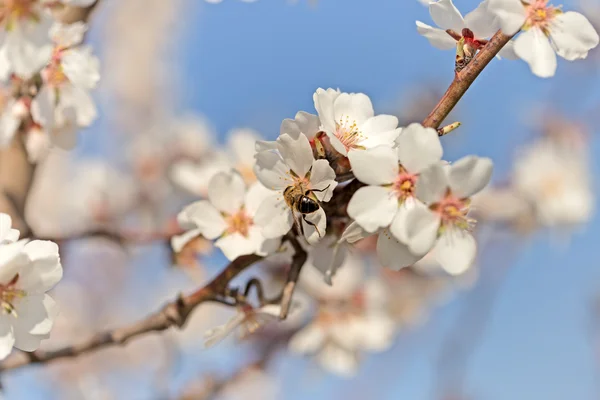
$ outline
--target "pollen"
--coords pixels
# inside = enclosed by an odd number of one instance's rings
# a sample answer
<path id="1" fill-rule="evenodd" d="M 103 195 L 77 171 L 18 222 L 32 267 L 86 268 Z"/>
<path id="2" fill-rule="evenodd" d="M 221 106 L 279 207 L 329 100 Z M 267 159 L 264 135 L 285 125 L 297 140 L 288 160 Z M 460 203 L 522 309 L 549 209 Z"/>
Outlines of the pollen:
<path id="1" fill-rule="evenodd" d="M 4 313 L 17 317 L 16 309 L 14 305 L 15 301 L 22 298 L 26 296 L 26 292 L 20 289 L 15 288 L 19 278 L 18 274 L 13 277 L 13 279 L 7 284 L 0 284 L 0 305 Z"/>
<path id="2" fill-rule="evenodd" d="M 443 230 L 449 227 L 455 227 L 464 230 L 471 231 L 475 223 L 474 219 L 468 217 L 468 213 L 470 209 L 470 201 L 467 199 L 460 199 L 453 195 L 449 189 L 446 195 L 439 203 L 437 203 L 431 206 L 431 209 L 439 214 L 441 218 L 441 224 L 440 229 Z"/>
<path id="3" fill-rule="evenodd" d="M 333 134 L 337 137 L 347 150 L 361 148 L 360 144 L 365 138 L 362 133 L 359 129 L 356 121 L 352 120 L 347 115 L 346 118 L 340 118 L 340 120 L 336 122 L 336 130 Z"/>
<path id="4" fill-rule="evenodd" d="M 404 202 L 405 200 L 414 196 L 415 186 L 417 178 L 417 175 L 408 172 L 400 165 L 400 171 L 392 185 L 392 194 L 398 198 L 399 202 Z"/>
<path id="5" fill-rule="evenodd" d="M 529 4 L 525 4 L 527 15 L 526 21 L 522 29 L 524 30 L 528 30 L 534 27 L 540 29 L 549 37 L 550 25 L 557 14 L 561 13 L 560 7 L 556 7 L 548 4 L 548 0 L 536 0 Z"/>
<path id="6" fill-rule="evenodd" d="M 253 220 L 246 212 L 244 208 L 242 208 L 236 213 L 225 217 L 226 222 L 227 226 L 227 233 L 231 234 L 234 233 L 238 233 L 245 237 L 248 237 L 250 228 L 253 224 Z"/>

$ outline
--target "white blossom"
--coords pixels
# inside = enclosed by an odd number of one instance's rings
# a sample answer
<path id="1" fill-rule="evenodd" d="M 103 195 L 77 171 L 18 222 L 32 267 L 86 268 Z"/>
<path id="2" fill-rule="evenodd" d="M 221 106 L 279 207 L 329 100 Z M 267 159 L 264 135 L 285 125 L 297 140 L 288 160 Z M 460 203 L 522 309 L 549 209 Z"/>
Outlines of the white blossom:
<path id="1" fill-rule="evenodd" d="M 514 48 L 516 55 L 528 63 L 533 73 L 541 77 L 550 77 L 554 75 L 557 67 L 556 54 L 569 61 L 586 58 L 589 51 L 599 44 L 599 36 L 587 18 L 578 12 L 563 12 L 561 8 L 550 5 L 548 0 L 489 0 L 489 10 L 496 15 L 502 30 L 509 35 L 513 35 L 520 30 L 524 31 L 516 38 Z"/>
<path id="2" fill-rule="evenodd" d="M 277 138 L 277 151 L 264 150 L 257 153 L 255 171 L 257 178 L 269 189 L 273 191 L 271 195 L 265 199 L 257 212 L 255 220 L 257 224 L 263 227 L 263 234 L 267 237 L 279 237 L 286 234 L 292 227 L 295 220 L 298 225 L 302 224 L 302 229 L 307 240 L 311 243 L 315 243 L 326 234 L 326 215 L 321 206 L 314 213 L 298 216 L 299 212 L 294 207 L 294 202 L 298 199 L 291 199 L 285 196 L 284 192 L 291 189 L 315 202 L 326 202 L 330 200 L 337 185 L 334 172 L 327 160 L 315 160 L 308 140 L 304 134 L 300 135 L 295 139 L 286 133 Z"/>
<path id="3" fill-rule="evenodd" d="M 277 249 L 279 242 L 277 237 L 265 238 L 262 233 L 261 227 L 255 222 L 257 210 L 265 198 L 271 194 L 269 190 L 265 189 L 260 183 L 256 183 L 247 190 L 244 182 L 240 174 L 234 171 L 217 173 L 209 182 L 208 200 L 201 200 L 186 207 L 178 216 L 178 220 L 181 227 L 188 230 L 184 235 L 172 238 L 172 244 L 176 252 L 180 251 L 187 242 L 201 234 L 208 239 L 218 239 L 215 243 L 216 247 L 220 248 L 229 260 L 233 260 L 242 255 L 251 254 L 267 255 Z"/>
<path id="4" fill-rule="evenodd" d="M 371 101 L 368 96 L 362 93 L 344 93 L 331 89 L 326 90 L 319 88 L 313 96 L 315 107 L 318 113 L 322 129 L 329 138 L 332 146 L 342 155 L 347 156 L 349 152 L 371 148 L 381 144 L 391 145 L 399 133 L 397 117 L 390 115 L 375 115 Z"/>
<path id="5" fill-rule="evenodd" d="M 0 214 L 0 349 L 0 359 L 5 358 L 11 351 L 13 346 L 24 351 L 35 351 L 40 345 L 41 340 L 48 338 L 55 318 L 57 314 L 57 306 L 53 299 L 46 294 L 62 277 L 62 269 L 56 244 L 48 241 L 31 241 L 23 240 L 17 241 L 19 233 L 11 228 L 10 219 L 5 214 Z"/>

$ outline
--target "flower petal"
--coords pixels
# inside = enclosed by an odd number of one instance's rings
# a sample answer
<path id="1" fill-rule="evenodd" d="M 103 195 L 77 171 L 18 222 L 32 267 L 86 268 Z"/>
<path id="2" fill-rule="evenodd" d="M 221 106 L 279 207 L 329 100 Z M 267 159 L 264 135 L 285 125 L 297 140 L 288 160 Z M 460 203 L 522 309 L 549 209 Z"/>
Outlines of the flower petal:
<path id="1" fill-rule="evenodd" d="M 176 235 L 172 236 L 170 241 L 172 249 L 175 253 L 179 253 L 185 246 L 188 243 L 197 237 L 201 235 L 202 230 L 198 228 L 192 229 L 180 235 Z"/>
<path id="2" fill-rule="evenodd" d="M 490 0 L 488 6 L 488 11 L 496 16 L 501 30 L 508 35 L 515 35 L 521 28 L 526 20 L 526 9 L 520 0 Z"/>
<path id="3" fill-rule="evenodd" d="M 301 111 L 296 114 L 295 119 L 284 119 L 280 128 L 280 134 L 286 133 L 295 138 L 296 138 L 302 133 L 310 139 L 314 137 L 316 133 L 320 131 L 320 120 L 318 116 L 302 111 Z M 332 118 L 333 116 L 333 101 L 331 101 L 331 106 Z"/>
<path id="4" fill-rule="evenodd" d="M 423 255 L 417 255 L 412 253 L 407 245 L 400 242 L 386 229 L 379 234 L 377 242 L 377 252 L 378 258 L 382 266 L 395 270 L 399 270 L 412 265 L 423 257 Z"/>
<path id="5" fill-rule="evenodd" d="M 482 190 L 489 183 L 493 169 L 493 162 L 488 158 L 482 158 L 474 156 L 468 156 L 459 160 L 451 165 L 448 175 L 449 185 L 454 195 L 460 198 L 468 198 Z"/>
<path id="6" fill-rule="evenodd" d="M 341 93 L 337 90 L 330 88 L 326 90 L 319 87 L 313 96 L 314 105 L 320 119 L 320 121 L 324 129 L 329 132 L 334 132 L 336 128 L 335 123 L 336 120 L 334 110 L 334 102 Z"/>
<path id="7" fill-rule="evenodd" d="M 543 78 L 552 77 L 555 73 L 557 65 L 556 55 L 548 39 L 540 29 L 533 28 L 519 35 L 515 41 L 514 51 L 522 59 L 528 63 L 533 74 Z"/>
<path id="8" fill-rule="evenodd" d="M 179 214 L 177 218 L 179 223 L 184 229 L 196 226 L 200 229 L 204 237 L 211 240 L 221 236 L 227 226 L 225 221 L 217 209 L 209 202 L 205 200 L 202 200 L 191 204 L 184 208 Z"/>
<path id="9" fill-rule="evenodd" d="M 448 187 L 448 178 L 444 166 L 440 163 L 436 163 L 421 172 L 417 180 L 415 188 L 415 193 L 417 198 L 427 204 L 432 204 L 438 202 L 444 195 Z"/>
<path id="10" fill-rule="evenodd" d="M 556 49 L 557 54 L 569 61 L 586 58 L 589 51 L 597 46 L 599 42 L 599 37 L 597 32 L 587 18 L 582 14 L 575 12 L 566 12 L 557 14 L 553 21 L 550 30 L 550 37 Z"/>
<path id="11" fill-rule="evenodd" d="M 494 15 L 488 10 L 489 2 L 487 1 L 482 1 L 476 9 L 467 14 L 464 19 L 465 25 L 468 28 L 474 33 L 476 39 L 480 39 L 489 38 L 494 35 L 499 28 L 499 25 Z"/>
<path id="12" fill-rule="evenodd" d="M 310 183 L 311 189 L 316 190 L 324 190 L 321 192 L 313 192 L 319 201 L 327 202 L 331 199 L 334 190 L 338 184 L 335 180 L 336 175 L 334 170 L 330 166 L 328 160 L 317 160 L 313 162 L 311 170 Z"/>
<path id="13" fill-rule="evenodd" d="M 60 262 L 58 246 L 54 242 L 48 241 L 35 240 L 26 244 L 24 248 L 24 252 L 29 258 L 31 262 L 28 267 L 22 270 L 19 277 L 19 286 L 28 293 L 44 293 L 56 285 L 61 279 L 63 275 L 63 270 Z"/>
<path id="14" fill-rule="evenodd" d="M 352 168 L 353 173 L 358 180 L 369 185 L 384 185 L 393 183 L 399 171 L 398 164 L 398 158 L 396 152 L 389 146 L 380 145 L 376 147 L 365 150 L 350 151 L 348 155 Z"/>
<path id="15" fill-rule="evenodd" d="M 371 101 L 368 96 L 362 93 L 342 93 L 335 99 L 334 106 L 334 113 L 335 121 L 344 121 L 349 117 L 350 123 L 354 122 L 359 126 L 363 124 L 368 119 L 374 116 L 374 110 Z"/>
<path id="16" fill-rule="evenodd" d="M 254 254 L 260 247 L 264 239 L 260 231 L 261 231 L 259 227 L 252 227 L 247 237 L 246 237 L 237 232 L 225 235 L 215 242 L 215 246 L 219 248 L 227 258 L 228 260 L 232 261 L 242 255 Z"/>
<path id="17" fill-rule="evenodd" d="M 243 179 L 240 174 L 233 170 L 226 172 L 220 172 L 214 175 L 210 181 L 208 187 L 208 197 L 212 205 L 218 210 L 231 215 L 239 211 L 243 204 L 246 191 L 246 186 Z"/>
<path id="18" fill-rule="evenodd" d="M 13 317 L 8 315 L 0 314 L 0 360 L 6 358 L 11 352 L 15 342 L 15 338 L 13 330 L 12 321 Z"/>
<path id="19" fill-rule="evenodd" d="M 316 353 L 326 340 L 325 333 L 319 324 L 314 323 L 302 329 L 292 337 L 288 345 L 289 350 L 293 353 L 300 354 L 307 354 Z"/>
<path id="20" fill-rule="evenodd" d="M 301 222 L 303 226 L 304 236 L 309 244 L 314 244 L 320 241 L 326 234 L 327 220 L 325 212 L 321 207 L 316 212 L 309 214 L 304 215 Z M 311 224 L 307 223 L 308 220 Z"/>
<path id="21" fill-rule="evenodd" d="M 437 131 L 431 128 L 426 128 L 418 123 L 414 123 L 403 129 L 396 141 L 398 157 L 400 163 L 411 173 L 418 173 L 433 164 L 441 160 L 443 152 L 442 146 Z"/>
<path id="22" fill-rule="evenodd" d="M 430 3 L 429 8 L 430 14 L 434 22 L 441 28 L 445 30 L 450 28 L 459 34 L 465 26 L 465 23 L 461 14 L 451 0 L 438 0 L 440 1 Z"/>
<path id="23" fill-rule="evenodd" d="M 0 244 L 12 243 L 17 241 L 19 237 L 20 232 L 16 229 L 12 229 L 12 219 L 8 214 L 0 213 Z"/>
<path id="24" fill-rule="evenodd" d="M 439 216 L 431 211 L 424 205 L 418 202 L 408 210 L 408 214 L 405 219 L 406 224 L 405 229 L 406 237 L 406 241 L 412 254 L 423 256 L 431 250 L 435 242 L 441 221 Z"/>
<path id="25" fill-rule="evenodd" d="M 460 275 L 467 271 L 474 263 L 476 256 L 476 241 L 470 233 L 462 230 L 454 229 L 448 229 L 438 240 L 433 250 L 435 257 L 438 262 L 446 272 L 452 275 Z"/>
<path id="26" fill-rule="evenodd" d="M 291 228 L 294 222 L 292 212 L 285 202 L 281 194 L 277 193 L 265 198 L 258 209 L 254 218 L 254 223 L 262 228 L 262 234 L 267 238 L 276 238 L 285 235 Z"/>
<path id="27" fill-rule="evenodd" d="M 256 162 L 254 170 L 258 180 L 267 188 L 273 190 L 282 190 L 293 184 L 293 180 L 290 173 L 289 174 L 290 167 L 284 163 L 279 154 L 269 150 L 261 151 L 256 154 Z"/>
<path id="28" fill-rule="evenodd" d="M 310 169 L 314 160 L 312 149 L 306 135 L 299 135 L 296 140 L 287 134 L 282 134 L 277 140 L 277 146 L 285 164 L 289 166 L 299 177 L 305 177 L 307 173 Z"/>
<path id="29" fill-rule="evenodd" d="M 419 34 L 425 37 L 430 43 L 434 47 L 441 50 L 447 50 L 456 48 L 456 43 L 455 39 L 450 36 L 446 31 L 438 28 L 432 27 L 420 21 L 416 21 L 417 30 Z"/>
<path id="30" fill-rule="evenodd" d="M 388 188 L 377 186 L 368 186 L 360 188 L 354 195 L 349 202 L 347 211 L 349 216 L 355 220 L 362 228 L 369 232 L 374 232 L 380 228 L 386 227 L 390 224 L 398 209 L 398 201 L 396 197 L 392 195 Z"/>
<path id="31" fill-rule="evenodd" d="M 266 188 L 259 182 L 255 182 L 255 183 L 251 185 L 246 194 L 244 202 L 246 212 L 250 217 L 254 216 L 262 203 L 266 198 L 273 195 L 273 191 Z"/>

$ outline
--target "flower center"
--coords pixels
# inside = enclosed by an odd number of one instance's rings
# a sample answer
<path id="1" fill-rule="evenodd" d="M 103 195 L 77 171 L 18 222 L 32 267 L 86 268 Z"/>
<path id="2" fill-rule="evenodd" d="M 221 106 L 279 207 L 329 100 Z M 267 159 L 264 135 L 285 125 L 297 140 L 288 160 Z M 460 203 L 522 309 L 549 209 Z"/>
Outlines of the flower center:
<path id="1" fill-rule="evenodd" d="M 534 0 L 532 3 L 523 5 L 526 7 L 527 17 L 526 21 L 522 29 L 527 30 L 536 27 L 542 30 L 547 35 L 549 35 L 549 28 L 550 22 L 554 19 L 557 14 L 561 13 L 560 8 L 548 5 L 548 0 Z"/>
<path id="2" fill-rule="evenodd" d="M 40 18 L 34 10 L 37 0 L 5 0 L 0 3 L 0 21 L 5 23 L 5 28 L 8 32 L 13 29 L 14 23 L 21 19 L 28 19 L 36 21 Z"/>
<path id="3" fill-rule="evenodd" d="M 245 237 L 248 237 L 250 227 L 253 225 L 253 220 L 245 211 L 242 207 L 237 213 L 230 215 L 225 218 L 227 226 L 227 233 L 231 234 L 234 233 L 239 233 Z"/>
<path id="4" fill-rule="evenodd" d="M 15 287 L 19 277 L 17 273 L 13 278 L 8 284 L 0 284 L 0 305 L 5 314 L 9 314 L 17 317 L 16 311 L 14 305 L 15 300 L 25 297 L 26 292 L 22 290 Z"/>
<path id="5" fill-rule="evenodd" d="M 398 199 L 400 203 L 404 202 L 405 200 L 414 196 L 415 185 L 417 180 L 417 175 L 408 172 L 400 165 L 400 171 L 392 185 L 392 192 Z"/>
<path id="6" fill-rule="evenodd" d="M 567 184 L 563 176 L 551 175 L 542 180 L 540 184 L 540 193 L 546 198 L 556 197 L 561 195 L 567 190 L 566 188 Z"/>
<path id="7" fill-rule="evenodd" d="M 345 119 L 341 118 L 336 124 L 336 130 L 333 134 L 337 137 L 347 150 L 361 148 L 363 147 L 358 144 L 364 139 L 364 137 L 358 128 L 356 121 L 350 119 L 349 115 Z"/>
<path id="8" fill-rule="evenodd" d="M 471 230 L 475 222 L 475 219 L 468 218 L 468 214 L 470 206 L 470 202 L 469 199 L 460 199 L 455 197 L 449 189 L 444 198 L 438 203 L 432 205 L 431 209 L 439 214 L 441 218 L 441 222 L 440 229 L 442 230 L 448 227 L 456 227 L 462 230 Z"/>
<path id="9" fill-rule="evenodd" d="M 254 182 L 257 180 L 252 165 L 245 164 L 243 163 L 239 163 L 236 167 L 236 169 L 241 175 L 244 181 L 249 184 Z"/>
<path id="10" fill-rule="evenodd" d="M 59 61 L 52 61 L 42 72 L 42 76 L 45 82 L 50 86 L 57 87 L 68 81 L 68 79 L 64 72 L 62 66 Z"/>

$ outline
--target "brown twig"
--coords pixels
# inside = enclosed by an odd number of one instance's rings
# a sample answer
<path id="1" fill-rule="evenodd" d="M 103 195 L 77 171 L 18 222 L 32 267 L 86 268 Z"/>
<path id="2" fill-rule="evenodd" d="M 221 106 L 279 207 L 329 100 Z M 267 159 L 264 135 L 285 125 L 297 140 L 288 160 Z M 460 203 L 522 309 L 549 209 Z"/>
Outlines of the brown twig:
<path id="1" fill-rule="evenodd" d="M 442 98 L 433 110 L 423 122 L 422 125 L 426 127 L 438 128 L 479 75 L 488 64 L 509 41 L 512 37 L 504 34 L 499 30 L 482 49 L 477 54 L 462 71 L 456 73 L 454 80 Z"/>
<path id="2" fill-rule="evenodd" d="M 307 259 L 307 253 L 302 248 L 295 237 L 290 236 L 289 241 L 293 246 L 295 251 L 287 278 L 287 281 L 282 293 L 281 303 L 280 319 L 286 319 L 290 308 L 292 298 L 301 270 Z"/>
<path id="3" fill-rule="evenodd" d="M 192 311 L 201 303 L 212 301 L 218 301 L 226 289 L 230 281 L 240 273 L 253 264 L 259 261 L 263 258 L 256 255 L 246 255 L 238 258 L 232 262 L 215 278 L 209 284 L 186 296 L 180 296 L 174 301 L 167 304 L 160 310 L 139 321 L 127 326 L 99 333 L 81 343 L 51 351 L 44 351 L 40 350 L 30 353 L 16 353 L 0 363 L 0 372 L 18 368 L 31 364 L 43 364 L 57 359 L 73 357 L 113 345 L 123 344 L 134 338 L 150 332 L 158 332 L 174 327 L 182 328 Z"/>

